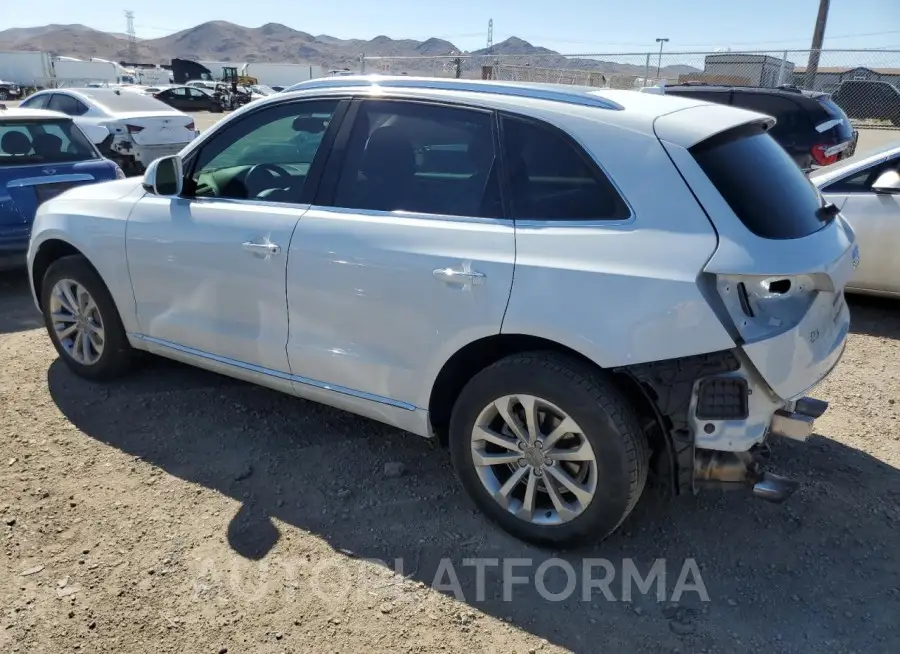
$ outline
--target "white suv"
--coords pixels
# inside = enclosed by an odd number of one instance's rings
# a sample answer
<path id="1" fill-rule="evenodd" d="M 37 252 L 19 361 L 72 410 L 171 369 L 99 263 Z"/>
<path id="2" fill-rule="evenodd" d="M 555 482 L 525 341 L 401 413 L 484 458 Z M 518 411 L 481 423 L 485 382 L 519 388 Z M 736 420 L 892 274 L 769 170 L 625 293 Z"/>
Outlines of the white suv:
<path id="1" fill-rule="evenodd" d="M 505 529 L 526 540 L 557 545 L 606 536 L 635 507 L 651 471 L 683 492 L 711 483 L 755 485 L 756 494 L 778 500 L 790 495 L 792 481 L 762 473 L 758 454 L 770 433 L 805 440 L 826 404 L 803 396 L 838 363 L 850 324 L 842 292 L 858 260 L 853 232 L 767 133 L 771 117 L 700 101 L 637 93 L 530 84 L 384 77 L 341 77 L 307 82 L 299 90 L 272 96 L 233 113 L 177 156 L 154 161 L 144 177 L 76 189 L 42 205 L 34 225 L 28 258 L 35 297 L 59 356 L 79 375 L 94 380 L 118 376 L 141 349 L 374 418 L 401 429 L 447 442 L 461 483 L 478 506 Z"/>

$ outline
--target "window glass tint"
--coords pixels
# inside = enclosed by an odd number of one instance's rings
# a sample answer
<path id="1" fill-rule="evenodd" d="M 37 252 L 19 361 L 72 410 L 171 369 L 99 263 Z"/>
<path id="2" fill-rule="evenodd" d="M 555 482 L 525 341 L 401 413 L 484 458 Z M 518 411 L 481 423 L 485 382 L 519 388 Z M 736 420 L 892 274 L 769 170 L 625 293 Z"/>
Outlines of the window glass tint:
<path id="1" fill-rule="evenodd" d="M 98 158 L 94 148 L 81 133 L 70 121 L 56 121 L 37 120 L 0 123 L 0 164 L 40 164 L 74 162 Z"/>
<path id="2" fill-rule="evenodd" d="M 33 96 L 20 103 L 20 107 L 24 108 L 41 109 L 46 108 L 50 97 L 49 93 L 41 95 Z"/>
<path id="3" fill-rule="evenodd" d="M 801 238 L 817 231 L 825 225 L 816 214 L 823 204 L 820 196 L 813 185 L 788 155 L 771 137 L 758 127 L 743 127 L 712 138 L 690 149 L 697 162 L 737 216 L 751 232 L 763 238 L 778 239 Z"/>
<path id="4" fill-rule="evenodd" d="M 48 109 L 61 112 L 71 116 L 80 116 L 88 111 L 88 107 L 75 98 L 64 94 L 54 93 L 51 98 L 48 104 Z"/>
<path id="5" fill-rule="evenodd" d="M 179 98 L 183 98 L 186 97 L 188 92 L 187 89 L 179 87 L 180 88 L 175 88 L 169 89 L 166 93 L 166 95 Z"/>
<path id="6" fill-rule="evenodd" d="M 502 120 L 503 143 L 513 218 L 548 220 L 619 220 L 628 218 L 630 213 L 625 203 L 611 183 L 577 146 L 566 139 L 557 130 L 535 122 L 505 116 Z"/>
<path id="7" fill-rule="evenodd" d="M 491 113 L 456 108 L 416 103 L 370 101 L 363 104 L 353 128 L 334 200 L 334 206 L 356 209 L 384 211 L 404 211 L 443 215 L 481 217 L 502 217 Z"/>
<path id="8" fill-rule="evenodd" d="M 247 116 L 216 136 L 201 149 L 192 177 L 193 194 L 199 197 L 214 197 L 292 202 L 297 200 L 326 129 L 338 104 L 337 99 L 284 104 L 264 108 Z"/>
<path id="9" fill-rule="evenodd" d="M 196 98 L 203 99 L 209 97 L 209 94 L 197 88 L 191 88 L 186 90 L 184 89 L 179 89 L 183 92 L 188 92 L 192 98 Z"/>

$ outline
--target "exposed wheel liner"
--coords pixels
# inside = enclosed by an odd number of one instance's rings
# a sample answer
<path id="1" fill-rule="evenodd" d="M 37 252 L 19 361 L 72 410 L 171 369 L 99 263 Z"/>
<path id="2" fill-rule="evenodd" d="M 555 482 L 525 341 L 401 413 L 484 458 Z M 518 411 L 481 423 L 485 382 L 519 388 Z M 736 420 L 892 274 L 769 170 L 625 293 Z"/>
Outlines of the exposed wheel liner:
<path id="1" fill-rule="evenodd" d="M 675 461 L 676 490 L 680 492 L 693 490 L 694 438 L 690 430 L 688 415 L 693 389 L 697 380 L 716 375 L 737 371 L 740 367 L 740 362 L 733 351 L 723 351 L 669 360 L 628 366 L 620 369 L 631 375 L 645 388 L 649 388 L 652 400 L 661 414 L 669 420 L 671 427 L 661 426 L 669 433 L 674 451 Z"/>
<path id="2" fill-rule="evenodd" d="M 124 374 L 132 365 L 135 353 L 129 343 L 116 306 L 105 284 L 84 256 L 78 255 L 71 255 L 60 258 L 48 267 L 40 286 L 44 320 L 50 338 L 60 357 L 65 364 L 78 375 L 96 381 L 111 380 Z M 55 284 L 62 279 L 71 279 L 84 287 L 94 300 L 99 310 L 105 333 L 103 352 L 97 362 L 91 365 L 84 365 L 76 361 L 65 351 L 56 334 L 50 315 L 50 297 Z"/>
<path id="3" fill-rule="evenodd" d="M 611 381 L 601 372 L 579 361 L 554 352 L 531 352 L 507 357 L 483 370 L 466 385 L 455 404 L 450 424 L 450 450 L 456 474 L 476 505 L 503 528 L 518 538 L 546 546 L 561 546 L 605 538 L 616 529 L 634 508 L 646 484 L 649 464 L 649 448 L 635 411 Z M 597 492 L 581 515 L 561 525 L 545 526 L 535 525 L 512 515 L 491 498 L 474 471 L 470 443 L 475 420 L 484 407 L 500 397 L 518 393 L 535 395 L 553 403 L 568 413 L 582 428 L 596 455 L 598 473 Z"/>

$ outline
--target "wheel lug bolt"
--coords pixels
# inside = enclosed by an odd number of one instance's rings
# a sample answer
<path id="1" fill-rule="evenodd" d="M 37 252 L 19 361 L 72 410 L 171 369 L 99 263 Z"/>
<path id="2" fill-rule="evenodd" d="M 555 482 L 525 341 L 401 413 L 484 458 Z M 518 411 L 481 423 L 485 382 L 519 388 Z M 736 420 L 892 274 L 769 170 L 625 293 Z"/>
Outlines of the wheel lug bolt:
<path id="1" fill-rule="evenodd" d="M 534 471 L 535 476 L 540 477 L 542 476 L 542 471 L 540 468 L 536 468 Z"/>
<path id="2" fill-rule="evenodd" d="M 544 463 L 545 465 L 550 466 L 553 464 L 553 460 L 550 458 L 548 457 L 544 459 Z"/>
<path id="3" fill-rule="evenodd" d="M 541 449 L 543 448 L 543 444 L 541 441 L 537 441 L 536 443 L 536 447 L 539 449 Z"/>
<path id="4" fill-rule="evenodd" d="M 525 446 L 525 444 L 521 441 L 520 441 L 517 443 L 518 449 L 523 450 Z"/>
<path id="5" fill-rule="evenodd" d="M 518 465 L 523 468 L 527 466 L 527 462 L 526 459 L 522 458 L 518 460 Z"/>

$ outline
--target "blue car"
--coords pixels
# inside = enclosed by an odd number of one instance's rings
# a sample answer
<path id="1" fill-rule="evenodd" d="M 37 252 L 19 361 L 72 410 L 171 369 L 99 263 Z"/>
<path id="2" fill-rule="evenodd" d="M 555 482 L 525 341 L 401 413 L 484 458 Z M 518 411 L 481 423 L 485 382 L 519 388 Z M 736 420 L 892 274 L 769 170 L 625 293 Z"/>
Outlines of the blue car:
<path id="1" fill-rule="evenodd" d="M 16 268 L 24 265 L 31 228 L 38 206 L 44 201 L 74 186 L 121 178 L 125 175 L 114 162 L 105 159 L 67 115 L 45 110 L 8 108 L 0 103 L 0 269 Z"/>

